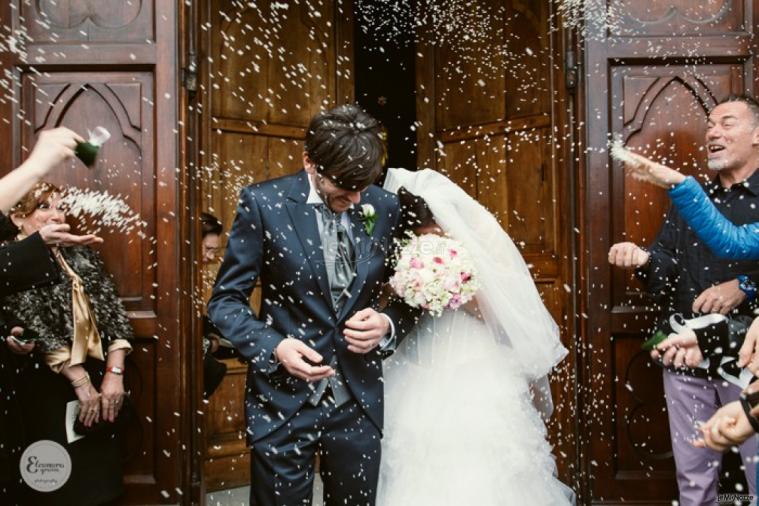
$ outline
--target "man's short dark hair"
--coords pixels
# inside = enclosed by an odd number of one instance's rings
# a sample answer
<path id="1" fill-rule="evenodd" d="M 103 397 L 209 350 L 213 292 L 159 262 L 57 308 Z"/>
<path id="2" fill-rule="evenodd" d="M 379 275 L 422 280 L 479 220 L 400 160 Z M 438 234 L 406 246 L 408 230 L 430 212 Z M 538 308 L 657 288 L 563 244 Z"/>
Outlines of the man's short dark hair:
<path id="1" fill-rule="evenodd" d="M 208 235 L 214 234 L 217 235 L 221 235 L 223 230 L 222 224 L 218 218 L 211 214 L 203 211 L 200 215 L 201 228 L 202 238 L 204 238 Z"/>
<path id="2" fill-rule="evenodd" d="M 361 190 L 374 183 L 380 175 L 385 152 L 385 145 L 381 137 L 382 125 L 375 119 L 356 105 L 348 104 L 318 114 L 310 121 L 305 142 L 305 150 L 309 158 L 315 165 L 318 173 L 328 178 L 338 187 L 349 190 Z"/>
<path id="3" fill-rule="evenodd" d="M 731 102 L 740 102 L 745 104 L 749 109 L 752 114 L 754 121 L 754 127 L 759 126 L 759 102 L 752 97 L 745 95 L 730 95 L 721 101 L 720 101 L 718 105 Z"/>

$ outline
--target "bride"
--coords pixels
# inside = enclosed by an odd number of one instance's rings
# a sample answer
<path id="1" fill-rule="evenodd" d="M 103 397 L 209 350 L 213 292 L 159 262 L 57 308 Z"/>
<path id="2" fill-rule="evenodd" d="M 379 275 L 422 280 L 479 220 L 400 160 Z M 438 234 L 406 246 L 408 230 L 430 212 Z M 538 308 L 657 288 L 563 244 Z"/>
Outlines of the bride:
<path id="1" fill-rule="evenodd" d="M 415 329 L 385 363 L 385 427 L 378 502 L 380 506 L 470 505 L 486 506 L 526 504 L 551 506 L 574 503 L 574 494 L 555 477 L 556 468 L 541 414 L 547 419 L 553 409 L 546 375 L 568 353 L 560 342 L 558 329 L 542 302 L 530 274 L 517 248 L 492 215 L 483 207 L 443 175 L 431 170 L 414 171 L 390 169 L 383 188 L 399 194 L 416 233 L 444 233 L 467 247 L 479 274 L 480 288 L 473 303 L 463 310 L 446 312 L 440 317 L 425 315 Z"/>

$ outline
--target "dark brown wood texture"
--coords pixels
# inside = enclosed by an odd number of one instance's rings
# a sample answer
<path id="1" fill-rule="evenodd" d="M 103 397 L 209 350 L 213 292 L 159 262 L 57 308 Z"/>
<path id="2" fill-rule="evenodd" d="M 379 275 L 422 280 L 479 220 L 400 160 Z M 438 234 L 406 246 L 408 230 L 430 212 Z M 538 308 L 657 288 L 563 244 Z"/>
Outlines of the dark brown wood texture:
<path id="1" fill-rule="evenodd" d="M 551 3 L 504 0 L 488 0 L 477 3 L 494 14 L 483 53 L 490 53 L 489 57 L 478 62 L 465 59 L 458 48 L 420 44 L 417 62 L 417 103 L 419 166 L 435 168 L 448 176 L 489 209 L 515 241 L 531 269 L 545 303 L 560 326 L 565 344 L 571 348 L 573 327 L 567 288 L 571 285 L 569 264 L 570 218 L 569 173 L 573 166 L 565 161 L 566 109 L 562 63 L 561 31 L 550 31 Z M 574 481 L 576 451 L 575 442 L 573 358 L 569 356 L 553 379 L 553 395 L 557 410 L 549 427 L 562 479 L 569 483 Z"/>
<path id="2" fill-rule="evenodd" d="M 255 4 L 225 0 L 202 2 L 202 30 L 200 107 L 201 117 L 201 206 L 221 219 L 227 232 L 233 222 L 239 190 L 247 184 L 293 173 L 302 168 L 303 139 L 310 118 L 321 110 L 353 100 L 352 47 L 352 5 L 350 1 L 289 3 L 289 8 L 282 8 L 282 2 L 259 2 Z M 210 491 L 249 483 L 249 450 L 246 446 L 243 408 L 246 366 L 229 360 L 229 373 L 204 410 L 206 446 L 205 484 Z M 257 308 L 258 302 L 254 293 L 252 304 Z"/>
<path id="3" fill-rule="evenodd" d="M 5 171 L 22 160 L 41 130 L 63 125 L 82 133 L 102 124 L 114 137 L 104 146 L 94 169 L 88 169 L 77 160 L 51 174 L 49 179 L 56 183 L 104 191 L 123 197 L 147 224 L 141 235 L 135 232 L 126 235 L 104 231 L 105 243 L 99 248 L 109 272 L 113 275 L 137 335 L 128 363 L 126 381 L 139 415 L 139 424 L 130 429 L 125 478 L 127 489 L 126 504 L 152 504 L 181 501 L 178 492 L 187 486 L 180 467 L 183 458 L 181 441 L 189 436 L 189 418 L 182 415 L 186 411 L 182 361 L 185 335 L 181 334 L 180 317 L 179 265 L 181 225 L 177 224 L 179 193 L 177 166 L 177 112 L 176 45 L 178 37 L 177 3 L 166 0 L 98 1 L 12 1 L 10 7 L 3 6 L 1 24 L 17 33 L 19 53 L 2 55 L 2 67 L 10 86 L 2 103 L 3 121 L 0 131 L 4 148 L 1 170 Z"/>
<path id="4" fill-rule="evenodd" d="M 587 152 L 581 177 L 582 251 L 582 286 L 583 337 L 582 426 L 586 428 L 580 445 L 587 449 L 582 477 L 588 499 L 600 504 L 616 504 L 621 500 L 650 504 L 669 504 L 678 497 L 659 367 L 652 366 L 640 347 L 656 310 L 642 294 L 631 273 L 609 267 L 606 257 L 611 244 L 625 240 L 648 246 L 655 236 L 670 204 L 664 192 L 626 177 L 622 165 L 609 159 L 606 143 L 610 134 L 620 135 L 625 143 L 662 159 L 692 175 L 705 171 L 705 153 L 702 148 L 708 111 L 730 93 L 755 92 L 756 69 L 750 49 L 755 46 L 756 4 L 747 0 L 723 0 L 712 2 L 610 0 L 618 21 L 608 30 L 595 30 L 585 43 L 583 119 L 586 125 Z M 590 6 L 598 12 L 605 2 L 598 2 Z"/>

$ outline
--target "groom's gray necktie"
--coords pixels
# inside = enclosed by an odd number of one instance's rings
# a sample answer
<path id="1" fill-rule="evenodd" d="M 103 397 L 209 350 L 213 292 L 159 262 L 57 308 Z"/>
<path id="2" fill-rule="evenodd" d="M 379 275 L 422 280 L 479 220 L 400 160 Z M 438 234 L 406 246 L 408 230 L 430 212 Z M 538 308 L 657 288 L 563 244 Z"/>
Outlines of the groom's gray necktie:
<path id="1" fill-rule="evenodd" d="M 317 204 L 317 218 L 320 223 L 320 232 L 325 264 L 331 295 L 332 303 L 335 309 L 339 313 L 344 303 L 351 296 L 348 290 L 355 275 L 354 251 L 348 232 L 341 222 L 341 215 L 334 213 L 326 204 Z M 312 405 L 317 406 L 326 391 L 327 385 L 331 388 L 336 406 L 341 405 L 350 399 L 350 395 L 344 383 L 341 371 L 338 366 L 336 354 L 333 354 L 329 364 L 336 372 L 335 376 L 323 380 L 319 382 L 309 400 Z"/>
<path id="2" fill-rule="evenodd" d="M 332 299 L 333 305 L 338 313 L 346 299 L 350 296 L 348 289 L 355 275 L 355 267 L 353 255 L 353 248 L 350 237 L 341 220 L 341 215 L 333 212 L 326 204 L 320 204 L 316 206 L 321 220 L 321 237 L 325 263 Z"/>

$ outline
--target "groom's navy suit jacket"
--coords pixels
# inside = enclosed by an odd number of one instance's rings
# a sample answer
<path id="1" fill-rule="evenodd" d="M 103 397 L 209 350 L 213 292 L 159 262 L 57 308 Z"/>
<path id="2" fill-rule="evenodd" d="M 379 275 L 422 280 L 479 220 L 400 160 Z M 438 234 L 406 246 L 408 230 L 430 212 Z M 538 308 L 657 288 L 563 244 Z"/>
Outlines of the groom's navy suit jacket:
<path id="1" fill-rule="evenodd" d="M 348 351 L 342 331 L 346 320 L 356 312 L 375 304 L 389 272 L 384 259 L 397 231 L 400 211 L 397 196 L 373 185 L 362 193 L 361 204 L 371 204 L 376 211 L 377 221 L 371 237 L 366 233 L 359 206 L 348 211 L 352 228 L 357 274 L 350 288 L 351 295 L 338 314 L 334 311 L 314 208 L 306 203 L 310 188 L 307 172 L 301 171 L 297 174 L 252 185 L 241 191 L 236 217 L 229 238 L 226 252 L 208 307 L 209 317 L 224 336 L 230 340 L 249 364 L 246 399 L 246 410 L 250 440 L 254 443 L 279 428 L 301 408 L 310 396 L 315 385 L 291 376 L 281 368 L 273 368 L 273 350 L 286 337 L 300 339 L 322 355 L 324 364 L 328 364 L 335 353 L 350 392 L 374 424 L 382 431 L 383 421 L 383 393 L 381 353 L 376 349 L 364 355 Z M 397 338 L 402 337 L 414 323 L 415 312 L 398 301 L 383 310 L 394 322 Z M 260 315 L 255 315 L 248 301 L 258 277 L 261 281 L 262 301 Z"/>

